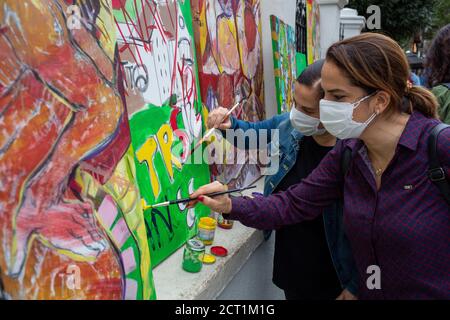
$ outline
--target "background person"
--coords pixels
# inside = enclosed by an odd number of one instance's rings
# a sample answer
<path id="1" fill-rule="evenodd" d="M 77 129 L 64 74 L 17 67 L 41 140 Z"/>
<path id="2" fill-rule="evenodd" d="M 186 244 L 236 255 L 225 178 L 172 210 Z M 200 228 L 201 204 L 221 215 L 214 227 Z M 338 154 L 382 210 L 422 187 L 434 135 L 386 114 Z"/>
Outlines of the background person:
<path id="1" fill-rule="evenodd" d="M 425 61 L 426 70 L 427 85 L 432 91 L 437 98 L 439 103 L 439 115 L 442 121 L 450 125 L 450 24 L 449 24 L 440 29 L 427 52 L 426 63 Z"/>

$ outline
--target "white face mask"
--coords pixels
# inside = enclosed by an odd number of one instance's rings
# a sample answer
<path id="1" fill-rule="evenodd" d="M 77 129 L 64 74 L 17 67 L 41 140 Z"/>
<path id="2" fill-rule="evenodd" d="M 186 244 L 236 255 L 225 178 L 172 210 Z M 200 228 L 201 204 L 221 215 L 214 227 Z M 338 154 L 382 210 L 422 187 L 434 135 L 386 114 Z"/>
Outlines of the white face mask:
<path id="1" fill-rule="evenodd" d="M 340 139 L 359 138 L 368 125 L 373 121 L 378 114 L 374 113 L 368 120 L 363 123 L 360 123 L 353 120 L 353 111 L 364 101 L 375 94 L 376 92 L 361 99 L 354 103 L 340 102 L 331 101 L 323 99 L 320 102 L 320 120 L 328 132 Z"/>
<path id="2" fill-rule="evenodd" d="M 321 135 L 327 131 L 324 129 L 319 129 L 320 119 L 309 116 L 293 107 L 290 113 L 290 120 L 293 127 L 297 130 L 301 132 L 304 136 Z"/>

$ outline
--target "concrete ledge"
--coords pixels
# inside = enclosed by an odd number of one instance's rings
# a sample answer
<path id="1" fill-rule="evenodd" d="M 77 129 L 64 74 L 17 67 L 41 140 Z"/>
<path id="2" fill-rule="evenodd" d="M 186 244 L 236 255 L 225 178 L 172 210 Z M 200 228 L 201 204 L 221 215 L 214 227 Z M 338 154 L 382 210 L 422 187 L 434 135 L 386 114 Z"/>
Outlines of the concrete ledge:
<path id="1" fill-rule="evenodd" d="M 213 246 L 219 245 L 225 247 L 228 251 L 228 256 L 224 258 L 217 258 L 216 263 L 212 265 L 204 265 L 200 273 L 191 274 L 182 269 L 184 246 L 163 262 L 153 270 L 153 275 L 157 298 L 159 300 L 209 300 L 216 299 L 239 271 L 240 271 L 251 255 L 259 246 L 264 241 L 263 232 L 251 228 L 247 228 L 239 222 L 235 221 L 232 229 L 228 230 L 222 229 L 218 227 L 216 231 Z M 257 185 L 256 192 L 262 192 L 264 184 L 264 179 L 260 179 L 256 184 Z M 210 253 L 211 246 L 207 246 L 205 252 Z M 253 190 L 250 190 L 243 193 L 247 195 L 251 194 Z"/>
<path id="2" fill-rule="evenodd" d="M 193 274 L 186 272 L 182 269 L 183 252 L 184 246 L 153 270 L 156 293 L 159 300 L 207 300 L 216 299 L 228 284 L 239 271 L 251 255 L 263 241 L 263 233 L 257 230 L 245 227 L 240 222 L 235 222 L 233 228 L 229 230 L 225 230 L 220 228 L 216 230 L 215 240 L 213 245 L 221 245 L 228 249 L 229 255 L 224 258 L 217 258 L 216 264 L 210 265 L 204 265 L 200 273 Z M 206 248 L 206 252 L 210 253 L 210 246 Z"/>

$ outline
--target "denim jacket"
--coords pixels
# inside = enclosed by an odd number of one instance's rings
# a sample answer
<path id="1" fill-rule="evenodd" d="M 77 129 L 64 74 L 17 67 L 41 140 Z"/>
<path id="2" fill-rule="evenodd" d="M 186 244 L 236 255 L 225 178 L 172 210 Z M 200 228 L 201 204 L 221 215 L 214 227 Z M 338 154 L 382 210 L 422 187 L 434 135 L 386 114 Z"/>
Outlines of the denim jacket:
<path id="1" fill-rule="evenodd" d="M 268 139 L 267 143 L 271 143 L 271 150 L 277 150 L 279 153 L 279 170 L 273 175 L 269 175 L 265 177 L 264 195 L 267 196 L 271 194 L 282 180 L 295 164 L 299 151 L 299 142 L 304 136 L 292 127 L 289 117 L 289 113 L 284 113 L 263 121 L 252 123 L 231 117 L 232 130 L 242 129 L 244 131 L 252 129 L 257 131 L 263 129 L 268 130 Z M 343 206 L 341 201 L 338 201 L 326 209 L 323 216 L 326 236 L 333 263 L 342 287 L 346 289 L 357 296 L 358 282 L 358 275 L 350 245 L 344 231 L 343 222 Z M 274 144 L 278 141 L 272 141 L 270 129 L 279 129 L 279 145 L 274 148 Z M 245 146 L 248 148 L 248 144 L 246 140 Z M 222 133 L 226 138 L 226 132 Z M 259 140 L 257 144 L 259 147 Z"/>

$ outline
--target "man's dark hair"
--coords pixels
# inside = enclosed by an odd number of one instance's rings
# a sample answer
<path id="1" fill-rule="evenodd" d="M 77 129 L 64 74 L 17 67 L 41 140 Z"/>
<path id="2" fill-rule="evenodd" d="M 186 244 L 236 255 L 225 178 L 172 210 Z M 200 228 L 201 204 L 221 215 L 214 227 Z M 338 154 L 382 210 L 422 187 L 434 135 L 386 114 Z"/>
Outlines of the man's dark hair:
<path id="1" fill-rule="evenodd" d="M 309 86 L 313 86 L 321 77 L 321 72 L 325 61 L 324 59 L 320 59 L 315 62 L 307 67 L 300 75 L 297 79 L 297 82 L 304 85 Z"/>
<path id="2" fill-rule="evenodd" d="M 326 59 L 320 59 L 315 62 L 307 67 L 300 75 L 297 79 L 296 81 L 300 84 L 310 87 L 312 87 L 317 81 L 321 79 L 321 73 L 325 60 Z M 322 99 L 324 95 L 324 93 L 321 87 L 319 89 L 319 93 L 321 97 Z"/>

